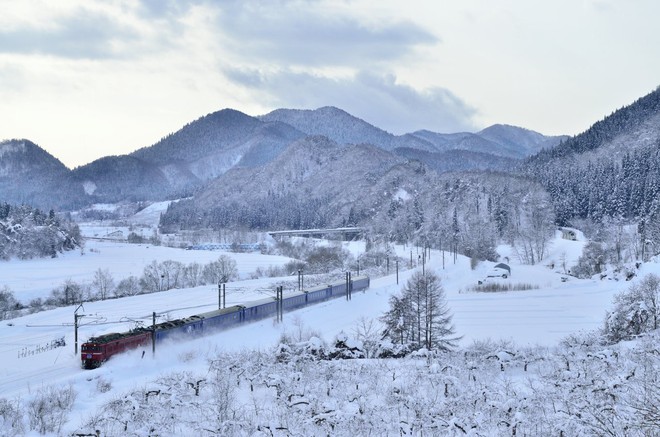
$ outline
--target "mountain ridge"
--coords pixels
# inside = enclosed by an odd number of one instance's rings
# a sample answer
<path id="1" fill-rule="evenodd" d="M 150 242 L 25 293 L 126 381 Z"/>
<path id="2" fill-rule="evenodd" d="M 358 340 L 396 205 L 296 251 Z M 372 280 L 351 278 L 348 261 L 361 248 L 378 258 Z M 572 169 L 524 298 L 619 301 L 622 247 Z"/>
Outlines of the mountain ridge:
<path id="1" fill-rule="evenodd" d="M 279 109 L 263 116 L 253 117 L 237 110 L 228 108 L 213 112 L 192 121 L 150 146 L 144 147 L 126 155 L 102 157 L 90 163 L 70 170 L 38 146 L 43 153 L 32 152 L 32 160 L 26 161 L 8 151 L 3 152 L 0 171 L 22 175 L 33 172 L 43 175 L 42 179 L 14 178 L 0 186 L 0 196 L 12 202 L 31 202 L 39 206 L 74 208 L 91 203 L 110 203 L 126 200 L 161 200 L 190 196 L 212 180 L 235 168 L 254 168 L 266 165 L 274 160 L 292 144 L 306 137 L 322 135 L 337 143 L 341 147 L 351 144 L 369 144 L 407 159 L 427 159 L 438 172 L 459 169 L 500 169 L 510 167 L 503 159 L 519 159 L 518 154 L 505 150 L 512 147 L 505 141 L 495 142 L 470 133 L 458 134 L 437 134 L 429 131 L 427 136 L 413 133 L 396 136 L 366 122 L 337 107 L 326 106 L 313 110 Z M 515 128 L 504 128 L 516 134 Z M 454 149 L 463 151 L 446 154 Z M 44 182 L 47 173 L 49 183 Z M 506 137 L 506 131 L 499 135 Z M 548 138 L 538 134 L 538 138 Z"/>

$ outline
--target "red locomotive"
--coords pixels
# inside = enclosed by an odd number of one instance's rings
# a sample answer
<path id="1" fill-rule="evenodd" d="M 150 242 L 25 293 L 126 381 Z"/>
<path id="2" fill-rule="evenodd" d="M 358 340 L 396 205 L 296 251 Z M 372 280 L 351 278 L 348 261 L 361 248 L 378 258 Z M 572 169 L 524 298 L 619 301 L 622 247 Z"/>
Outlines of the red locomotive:
<path id="1" fill-rule="evenodd" d="M 91 338 L 81 346 L 81 352 L 82 366 L 87 369 L 97 368 L 105 361 L 109 359 L 113 355 L 151 343 L 152 335 L 151 331 L 141 330 L 137 330 L 124 333 L 113 333 Z"/>

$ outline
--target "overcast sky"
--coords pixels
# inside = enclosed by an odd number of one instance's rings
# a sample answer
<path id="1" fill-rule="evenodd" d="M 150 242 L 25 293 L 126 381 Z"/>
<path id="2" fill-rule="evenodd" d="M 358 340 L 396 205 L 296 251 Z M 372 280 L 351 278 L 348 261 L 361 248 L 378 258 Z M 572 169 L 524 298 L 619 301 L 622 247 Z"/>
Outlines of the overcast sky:
<path id="1" fill-rule="evenodd" d="M 332 104 L 396 135 L 425 128 L 439 132 L 475 131 L 495 123 L 512 124 L 548 134 L 577 134 L 615 110 L 654 90 L 660 83 L 660 0 L 412 0 L 300 1 L 204 0 L 192 1 L 56 0 L 0 0 L 0 139 L 29 138 L 71 168 L 108 155 L 121 155 L 149 145 L 201 116 L 228 107 L 256 116 L 280 107 L 310 109 Z"/>

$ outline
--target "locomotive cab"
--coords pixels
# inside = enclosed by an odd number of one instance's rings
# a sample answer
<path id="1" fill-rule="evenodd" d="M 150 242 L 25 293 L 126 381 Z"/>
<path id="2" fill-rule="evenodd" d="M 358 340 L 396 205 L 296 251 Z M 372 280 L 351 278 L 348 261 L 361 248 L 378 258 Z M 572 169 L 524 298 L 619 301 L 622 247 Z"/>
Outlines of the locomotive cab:
<path id="1" fill-rule="evenodd" d="M 81 352 L 82 366 L 86 369 L 91 369 L 99 367 L 105 360 L 105 356 L 104 345 L 96 343 L 83 343 L 81 347 Z"/>

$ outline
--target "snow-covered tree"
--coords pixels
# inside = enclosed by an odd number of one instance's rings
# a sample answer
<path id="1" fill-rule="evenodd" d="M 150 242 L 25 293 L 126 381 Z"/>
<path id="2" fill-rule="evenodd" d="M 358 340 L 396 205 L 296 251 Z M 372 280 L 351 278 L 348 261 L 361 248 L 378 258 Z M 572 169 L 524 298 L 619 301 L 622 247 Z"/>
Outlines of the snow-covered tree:
<path id="1" fill-rule="evenodd" d="M 13 313 L 21 307 L 20 303 L 16 300 L 12 291 L 6 285 L 0 289 L 0 320 L 11 318 Z"/>
<path id="2" fill-rule="evenodd" d="M 518 255 L 522 262 L 533 265 L 541 261 L 546 254 L 548 243 L 552 235 L 553 229 L 554 214 L 548 196 L 544 192 L 537 190 L 529 192 L 521 201 L 515 238 L 515 248 Z"/>
<path id="3" fill-rule="evenodd" d="M 384 324 L 386 336 L 393 342 L 403 344 L 410 343 L 419 348 L 425 348 L 431 350 L 448 350 L 454 348 L 458 339 L 452 321 L 452 316 L 446 301 L 446 297 L 438 276 L 429 270 L 424 273 L 416 271 L 403 288 L 400 296 L 391 296 L 390 301 L 390 309 L 383 316 L 381 320 Z"/>
<path id="4" fill-rule="evenodd" d="M 578 260 L 577 264 L 573 269 L 572 273 L 581 278 L 587 278 L 599 273 L 603 270 L 606 262 L 606 253 L 602 244 L 598 242 L 590 241 L 584 246 L 582 254 Z"/>
<path id="5" fill-rule="evenodd" d="M 605 331 L 606 338 L 612 342 L 616 342 L 634 337 L 643 333 L 657 330 L 660 322 L 660 277 L 654 274 L 649 274 L 633 285 L 627 290 L 616 295 L 614 299 L 614 308 L 611 313 L 606 316 Z"/>

